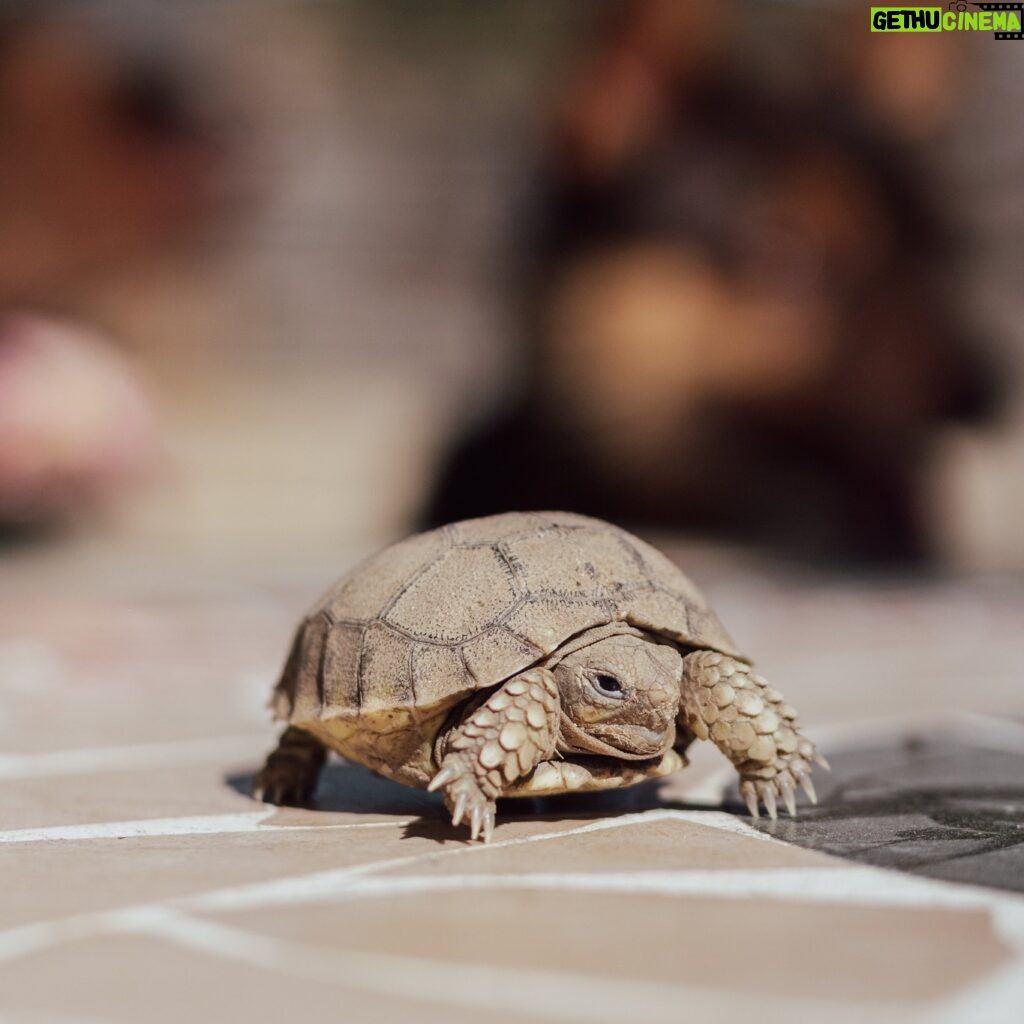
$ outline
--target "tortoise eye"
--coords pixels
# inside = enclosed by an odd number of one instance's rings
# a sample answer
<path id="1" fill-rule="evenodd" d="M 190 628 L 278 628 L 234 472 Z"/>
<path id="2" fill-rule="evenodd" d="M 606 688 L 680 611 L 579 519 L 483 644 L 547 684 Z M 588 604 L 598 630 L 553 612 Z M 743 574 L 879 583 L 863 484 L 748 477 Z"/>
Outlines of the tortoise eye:
<path id="1" fill-rule="evenodd" d="M 620 697 L 624 696 L 623 687 L 619 680 L 610 674 L 602 673 L 592 677 L 593 684 L 598 691 L 607 696 L 616 697 Z"/>

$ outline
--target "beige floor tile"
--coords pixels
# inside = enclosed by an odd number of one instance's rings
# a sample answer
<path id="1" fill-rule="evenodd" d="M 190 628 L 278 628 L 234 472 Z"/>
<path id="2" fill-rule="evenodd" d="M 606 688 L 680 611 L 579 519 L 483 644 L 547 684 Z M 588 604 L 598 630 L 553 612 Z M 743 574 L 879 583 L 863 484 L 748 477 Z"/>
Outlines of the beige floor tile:
<path id="1" fill-rule="evenodd" d="M 449 1005 L 432 1006 L 416 1000 L 354 990 L 325 978 L 295 978 L 271 968 L 239 963 L 201 951 L 182 949 L 161 940 L 135 936 L 95 937 L 70 944 L 0 969 L 0 1010 L 30 1024 L 54 1024 L 57 1014 L 79 1024 L 180 1024 L 184 1021 L 217 1024 L 279 1024 L 288 1021 L 370 1024 L 480 1024 L 480 1012 Z M 513 1024 L 522 1017 L 496 1009 L 487 1015 L 488 1024 Z M 39 1022 L 27 1014 L 40 1014 Z"/>
<path id="2" fill-rule="evenodd" d="M 783 1000 L 794 997 L 870 1007 L 906 1004 L 931 1005 L 992 973 L 1010 957 L 984 912 L 892 909 L 747 899 L 542 891 L 479 891 L 411 894 L 221 915 L 231 925 L 297 942 L 327 945 L 338 949 L 416 957 L 442 957 L 459 963 L 484 964 L 495 962 L 514 969 L 563 971 L 577 976 L 622 978 Z"/>
<path id="3" fill-rule="evenodd" d="M 156 769 L 66 775 L 3 780 L 3 802 L 0 806 L 0 830 L 20 829 L 139 819 L 233 813 L 256 810 L 259 806 L 223 783 L 223 770 L 220 765 L 211 764 L 204 766 L 168 767 Z"/>
<path id="4" fill-rule="evenodd" d="M 274 833 L 269 830 L 237 835 L 194 835 L 101 841 L 96 840 L 49 842 L 0 847 L 0 855 L 11 865 L 16 859 L 18 883 L 0 892 L 0 925 L 7 927 L 35 920 L 49 920 L 265 880 L 356 865 L 409 853 L 397 827 L 341 832 L 326 830 L 300 836 L 291 831 Z M 420 849 L 433 848 L 428 839 L 416 842 Z"/>
<path id="5" fill-rule="evenodd" d="M 625 828 L 609 828 L 582 833 L 566 840 L 495 848 L 478 857 L 439 860 L 425 867 L 419 865 L 394 869 L 397 874 L 419 873 L 425 870 L 440 874 L 516 874 L 578 872 L 608 873 L 617 872 L 754 869 L 810 866 L 824 868 L 842 866 L 843 862 L 812 852 L 686 821 L 669 818 L 646 822 L 642 820 Z M 505 823 L 496 830 L 495 839 L 503 840 L 513 828 L 513 823 Z"/>

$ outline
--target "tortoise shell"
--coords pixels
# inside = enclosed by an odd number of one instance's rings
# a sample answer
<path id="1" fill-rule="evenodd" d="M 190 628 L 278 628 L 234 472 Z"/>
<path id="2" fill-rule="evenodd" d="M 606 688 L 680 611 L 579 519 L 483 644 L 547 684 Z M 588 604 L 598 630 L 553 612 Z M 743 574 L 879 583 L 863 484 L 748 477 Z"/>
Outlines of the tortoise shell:
<path id="1" fill-rule="evenodd" d="M 710 649 L 743 658 L 695 585 L 665 556 L 632 534 L 603 521 L 567 512 L 511 513 L 464 521 L 411 537 L 376 554 L 348 573 L 322 597 L 300 625 L 272 702 L 276 717 L 308 730 L 342 755 L 407 784 L 425 786 L 436 768 L 431 761 L 433 742 L 449 715 L 469 698 L 544 660 L 570 639 L 590 628 L 621 622 L 689 647 Z"/>

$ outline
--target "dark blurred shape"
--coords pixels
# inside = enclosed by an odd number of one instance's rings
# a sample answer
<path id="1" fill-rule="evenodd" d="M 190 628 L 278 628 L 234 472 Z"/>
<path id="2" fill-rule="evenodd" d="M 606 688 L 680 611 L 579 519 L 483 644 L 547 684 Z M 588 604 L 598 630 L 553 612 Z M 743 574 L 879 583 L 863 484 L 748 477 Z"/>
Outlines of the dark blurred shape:
<path id="1" fill-rule="evenodd" d="M 0 21 L 0 302 L 25 301 L 53 295 L 83 272 L 117 263 L 190 233 L 209 211 L 224 154 L 215 123 L 180 60 L 175 64 L 173 45 L 150 4 L 36 2 L 8 6 Z"/>
<path id="2" fill-rule="evenodd" d="M 921 485 L 935 431 L 947 421 L 978 422 L 997 405 L 996 373 L 962 321 L 951 274 L 957 245 L 924 176 L 882 125 L 859 116 L 862 105 L 838 76 L 786 91 L 745 72 L 728 48 L 730 5 L 645 2 L 618 7 L 564 101 L 537 181 L 534 230 L 526 246 L 523 371 L 510 400 L 450 451 L 424 516 L 426 525 L 502 510 L 563 507 L 620 520 L 723 535 L 773 547 L 798 557 L 857 562 L 918 561 L 931 556 Z"/>

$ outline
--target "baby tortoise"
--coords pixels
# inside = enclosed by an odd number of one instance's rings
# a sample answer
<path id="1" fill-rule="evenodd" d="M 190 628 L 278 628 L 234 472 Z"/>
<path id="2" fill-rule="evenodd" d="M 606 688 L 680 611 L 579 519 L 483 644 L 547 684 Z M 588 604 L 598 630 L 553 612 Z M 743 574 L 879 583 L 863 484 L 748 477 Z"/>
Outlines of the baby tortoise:
<path id="1" fill-rule="evenodd" d="M 640 539 L 606 522 L 566 512 L 511 513 L 460 522 L 407 539 L 370 558 L 335 584 L 299 627 L 272 702 L 276 718 L 289 723 L 254 784 L 254 796 L 272 803 L 304 804 L 312 796 L 328 747 L 386 777 L 416 787 L 442 791 L 454 824 L 468 821 L 472 839 L 492 837 L 497 798 L 619 787 L 675 772 L 686 763 L 685 751 L 694 739 L 712 739 L 741 775 L 740 789 L 754 818 L 762 801 L 773 819 L 779 797 L 793 815 L 796 783 L 814 800 L 810 762 L 826 763 L 799 730 L 796 711 L 750 667 L 696 587 L 671 561 Z"/>

